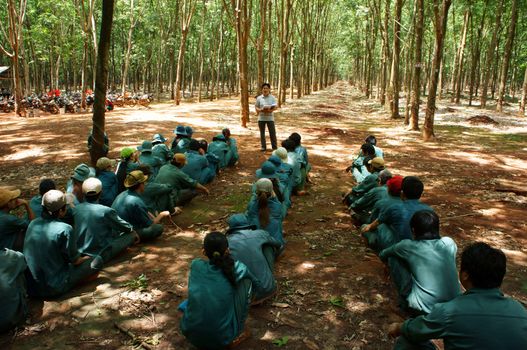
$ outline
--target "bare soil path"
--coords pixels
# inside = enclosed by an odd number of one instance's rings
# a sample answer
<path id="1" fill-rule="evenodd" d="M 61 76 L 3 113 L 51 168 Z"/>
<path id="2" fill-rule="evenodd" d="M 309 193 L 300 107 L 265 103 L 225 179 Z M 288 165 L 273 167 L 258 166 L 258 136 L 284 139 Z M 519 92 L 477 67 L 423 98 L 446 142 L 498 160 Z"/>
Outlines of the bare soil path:
<path id="1" fill-rule="evenodd" d="M 340 200 L 340 194 L 352 186 L 352 179 L 344 170 L 368 134 L 375 134 L 384 150 L 387 166 L 395 174 L 420 176 L 425 184 L 424 201 L 434 207 L 442 220 L 442 234 L 454 238 L 460 250 L 471 241 L 483 240 L 503 249 L 510 260 L 503 291 L 527 304 L 527 234 L 525 216 L 527 205 L 525 194 L 527 171 L 527 121 L 507 115 L 485 112 L 500 124 L 471 124 L 467 119 L 482 112 L 461 106 L 440 105 L 436 116 L 438 142 L 426 144 L 420 141 L 418 133 L 406 131 L 401 122 L 388 119 L 377 102 L 365 99 L 347 83 L 340 82 L 327 89 L 288 104 L 277 116 L 278 138 L 282 140 L 295 131 L 301 134 L 313 165 L 312 179 L 316 184 L 309 188 L 310 196 L 294 198 L 293 207 L 284 224 L 287 246 L 285 254 L 276 265 L 276 275 L 280 288 L 276 298 L 250 310 L 248 324 L 253 336 L 239 349 L 391 349 L 392 343 L 385 331 L 386 324 L 400 319 L 396 309 L 396 296 L 377 257 L 364 247 Z M 31 320 L 26 328 L 0 336 L 0 349 L 129 349 L 132 345 L 130 338 L 113 327 L 114 322 L 131 331 L 153 347 L 159 349 L 192 349 L 180 333 L 177 306 L 186 296 L 188 267 L 191 260 L 199 256 L 202 239 L 209 230 L 225 230 L 225 217 L 245 210 L 255 171 L 269 155 L 260 153 L 257 125 L 253 120 L 248 130 L 238 127 L 237 100 L 227 100 L 199 104 L 185 103 L 178 107 L 167 104 L 157 104 L 148 109 L 140 108 L 119 109 L 107 114 L 107 130 L 110 138 L 111 156 L 116 157 L 123 146 L 135 145 L 159 132 L 169 137 L 177 124 L 191 125 L 196 132 L 195 136 L 210 139 L 224 127 L 229 127 L 239 144 L 241 160 L 237 166 L 222 173 L 210 187 L 211 196 L 196 198 L 175 221 L 180 228 L 168 226 L 165 234 L 155 243 L 135 247 L 107 266 L 97 280 L 71 292 L 60 299 L 31 303 Z M 0 116 L 0 184 L 21 187 L 26 198 L 34 195 L 42 178 L 51 177 L 63 188 L 74 166 L 89 159 L 85 149 L 92 118 L 86 114 L 21 119 L 13 116 Z M 123 285 L 129 283 L 140 287 L 134 291 Z"/>

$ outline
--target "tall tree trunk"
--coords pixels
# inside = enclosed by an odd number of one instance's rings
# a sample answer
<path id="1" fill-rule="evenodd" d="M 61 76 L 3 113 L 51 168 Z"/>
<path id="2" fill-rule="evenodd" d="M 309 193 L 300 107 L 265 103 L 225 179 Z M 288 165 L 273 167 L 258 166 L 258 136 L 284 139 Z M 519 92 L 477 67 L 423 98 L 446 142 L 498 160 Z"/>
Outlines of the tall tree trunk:
<path id="1" fill-rule="evenodd" d="M 451 0 L 442 0 L 441 9 L 439 0 L 434 0 L 434 16 L 435 38 L 435 42 L 434 55 L 432 65 L 432 70 L 431 81 L 428 96 L 425 119 L 423 127 L 423 137 L 424 141 L 430 141 L 435 138 L 434 131 L 434 123 L 436 95 L 439 75 L 439 71 L 443 54 L 444 42 L 447 26 L 448 12 L 451 4 Z"/>
<path id="2" fill-rule="evenodd" d="M 527 68 L 526 66 L 524 77 L 522 92 L 522 96 L 520 104 L 519 115 L 523 117 L 525 114 L 526 107 L 527 101 Z"/>
<path id="3" fill-rule="evenodd" d="M 420 89 L 421 84 L 420 77 L 422 65 L 423 63 L 421 62 L 422 54 L 423 29 L 424 21 L 424 4 L 423 0 L 416 0 L 416 9 L 417 15 L 415 33 L 415 49 L 414 66 L 413 79 L 411 95 L 411 103 L 410 130 L 419 130 L 419 126 L 418 121 L 419 117 Z"/>
<path id="4" fill-rule="evenodd" d="M 206 0 L 203 0 L 202 6 L 201 23 L 200 27 L 199 48 L 199 65 L 198 88 L 198 103 L 202 102 L 202 85 L 203 80 L 204 58 L 204 42 L 203 44 L 204 38 L 205 25 L 206 7 Z"/>
<path id="5" fill-rule="evenodd" d="M 181 85 L 183 70 L 183 64 L 186 46 L 186 41 L 190 26 L 191 21 L 195 10 L 196 4 L 196 0 L 184 0 L 182 5 L 181 24 L 181 33 L 179 49 L 178 54 L 178 61 L 176 71 L 176 80 L 175 84 L 176 98 L 175 104 L 179 105 L 181 101 Z"/>
<path id="6" fill-rule="evenodd" d="M 506 84 L 507 80 L 510 61 L 515 33 L 516 24 L 518 15 L 518 11 L 517 6 L 518 0 L 512 0 L 512 9 L 508 35 L 506 44 L 505 49 L 503 61 L 501 69 L 501 76 L 497 104 L 497 111 L 502 112 L 503 108 L 503 104 Z"/>
<path id="7" fill-rule="evenodd" d="M 457 74 L 455 78 L 455 90 L 454 92 L 455 96 L 454 100 L 456 104 L 460 104 L 460 98 L 462 87 L 463 66 L 464 58 L 464 53 L 466 44 L 466 40 L 469 23 L 471 13 L 470 8 L 465 11 L 464 17 L 464 21 L 461 41 L 459 49 L 459 55 L 457 65 L 458 69 L 457 70 Z"/>
<path id="8" fill-rule="evenodd" d="M 480 25 L 478 30 L 476 42 L 472 44 L 474 49 L 473 51 L 471 68 L 470 72 L 469 91 L 469 106 L 472 106 L 473 96 L 474 92 L 474 88 L 476 85 L 476 72 L 480 62 L 481 50 L 481 40 L 484 27 L 489 0 L 486 0 L 485 3 L 483 13 L 481 19 Z M 477 92 L 477 86 L 475 90 Z"/>
<path id="9" fill-rule="evenodd" d="M 258 94 L 260 94 L 261 87 L 264 82 L 264 52 L 265 38 L 267 27 L 267 12 L 268 4 L 269 0 L 260 0 L 260 31 L 259 36 L 257 40 L 256 46 L 257 62 L 257 76 Z M 267 63 L 270 64 L 270 62 Z"/>
<path id="10" fill-rule="evenodd" d="M 400 118 L 399 111 L 399 95 L 400 85 L 399 66 L 400 46 L 401 40 L 400 35 L 402 3 L 402 0 L 395 0 L 395 12 L 393 24 L 394 31 L 392 65 L 390 83 L 390 90 L 391 118 L 393 119 Z"/>
<path id="11" fill-rule="evenodd" d="M 122 74 L 122 83 L 121 92 L 124 96 L 126 89 L 127 83 L 127 79 L 129 66 L 132 43 L 133 31 L 136 24 L 136 20 L 134 20 L 134 0 L 130 0 L 130 24 L 128 32 L 127 43 L 127 49 L 124 60 L 124 66 Z"/>
<path id="12" fill-rule="evenodd" d="M 500 0 L 496 13 L 496 18 L 495 22 L 496 24 L 492 33 L 492 38 L 487 51 L 485 64 L 483 68 L 483 79 L 481 85 L 482 91 L 480 97 L 480 104 L 481 108 L 486 108 L 488 86 L 491 75 L 493 71 L 493 64 L 498 38 L 498 34 L 500 30 L 501 24 L 501 20 L 503 9 L 503 1 L 505 0 Z"/>
<path id="13" fill-rule="evenodd" d="M 388 28 L 389 18 L 390 0 L 385 0 L 384 16 L 382 28 L 383 30 L 382 40 L 383 45 L 382 50 L 382 69 L 381 76 L 380 97 L 380 101 L 381 105 L 385 105 L 386 99 L 387 72 L 390 59 L 389 38 L 389 32 Z"/>
<path id="14" fill-rule="evenodd" d="M 108 73 L 108 64 L 109 52 L 113 19 L 114 4 L 114 0 L 103 0 L 102 5 L 102 20 L 100 30 L 97 61 L 97 72 L 95 84 L 95 96 L 92 121 L 93 121 L 93 140 L 92 147 L 90 151 L 91 162 L 94 166 L 99 158 L 103 156 L 105 124 L 105 106 L 107 85 Z"/>

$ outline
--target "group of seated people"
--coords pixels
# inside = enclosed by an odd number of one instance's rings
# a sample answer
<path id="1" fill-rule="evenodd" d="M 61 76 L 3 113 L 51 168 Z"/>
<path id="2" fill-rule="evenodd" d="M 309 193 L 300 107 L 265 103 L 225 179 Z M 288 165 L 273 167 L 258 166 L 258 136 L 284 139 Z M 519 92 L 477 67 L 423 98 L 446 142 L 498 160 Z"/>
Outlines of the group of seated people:
<path id="1" fill-rule="evenodd" d="M 443 338 L 447 349 L 514 349 L 527 348 L 527 313 L 521 304 L 503 296 L 499 290 L 505 273 L 506 257 L 501 251 L 481 242 L 469 245 L 462 254 L 459 277 L 456 267 L 457 246 L 452 238 L 440 236 L 440 220 L 434 209 L 420 201 L 425 186 L 418 177 L 393 175 L 385 168 L 382 150 L 376 146 L 376 138 L 369 135 L 352 165 L 345 170 L 352 173 L 357 183 L 343 198 L 355 224 L 360 227 L 360 232 L 367 246 L 376 252 L 385 264 L 398 295 L 398 304 L 405 315 L 412 317 L 407 322 L 390 325 L 389 334 L 397 338 L 394 349 L 436 349 L 429 339 Z M 462 285 L 466 291 L 462 294 Z"/>
<path id="2" fill-rule="evenodd" d="M 177 126 L 175 149 L 167 148 L 163 135 L 155 134 L 152 141 L 145 141 L 135 149 L 128 147 L 121 150 L 121 159 L 114 173 L 115 162 L 105 156 L 97 160 L 95 169 L 85 164 L 78 165 L 68 181 L 65 192 L 60 191 L 52 179 L 43 179 L 39 186 L 39 193 L 29 201 L 20 198 L 21 190 L 0 186 L 0 296 L 4 300 L 0 305 L 0 331 L 11 329 L 27 317 L 27 295 L 36 298 L 52 298 L 62 295 L 80 283 L 95 279 L 103 265 L 135 243 L 148 241 L 160 236 L 164 230 L 162 219 L 181 212 L 181 207 L 189 202 L 199 193 L 208 194 L 208 190 L 204 185 L 211 182 L 222 168 L 236 164 L 238 157 L 236 141 L 230 137 L 230 131 L 226 129 L 209 144 L 204 140 L 191 139 L 191 128 Z M 185 132 L 185 142 L 181 136 L 181 127 Z"/>
<path id="3" fill-rule="evenodd" d="M 283 236 L 282 223 L 291 205 L 291 194 L 301 195 L 305 193 L 304 186 L 311 167 L 308 161 L 307 151 L 301 144 L 301 136 L 295 132 L 263 163 L 256 173 L 256 180 L 252 187 L 252 194 L 245 213 L 233 214 L 227 221 L 229 228 L 225 233 L 213 232 L 206 235 L 203 245 L 203 253 L 209 260 L 196 259 L 191 263 L 188 287 L 188 298 L 178 308 L 184 313 L 180 323 L 181 331 L 193 345 L 200 349 L 217 349 L 238 344 L 248 337 L 249 333 L 245 325 L 250 306 L 259 304 L 275 295 L 277 288 L 274 272 L 275 261 L 284 250 L 286 243 Z"/>

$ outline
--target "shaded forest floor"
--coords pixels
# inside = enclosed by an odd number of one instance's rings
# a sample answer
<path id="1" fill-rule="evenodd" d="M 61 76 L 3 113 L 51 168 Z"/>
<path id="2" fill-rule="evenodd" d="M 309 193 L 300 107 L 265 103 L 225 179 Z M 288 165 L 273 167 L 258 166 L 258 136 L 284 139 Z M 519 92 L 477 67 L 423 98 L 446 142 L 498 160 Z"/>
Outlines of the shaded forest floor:
<path id="1" fill-rule="evenodd" d="M 309 188 L 310 196 L 294 198 L 293 207 L 284 224 L 287 247 L 275 270 L 280 290 L 275 298 L 251 310 L 248 323 L 252 336 L 240 349 L 272 349 L 279 346 L 274 341 L 281 340 L 286 349 L 390 349 L 392 343 L 385 331 L 387 324 L 399 320 L 394 290 L 385 276 L 382 264 L 363 244 L 341 201 L 341 193 L 352 187 L 352 179 L 345 171 L 367 134 L 375 134 L 384 152 L 388 168 L 395 174 L 420 176 L 426 186 L 423 201 L 433 206 L 440 216 L 443 234 L 454 238 L 460 251 L 472 241 L 483 240 L 503 249 L 508 257 L 508 270 L 503 291 L 527 304 L 527 233 L 525 217 L 527 206 L 527 120 L 505 114 L 440 103 L 436 117 L 437 142 L 424 144 L 417 133 L 406 131 L 401 120 L 390 120 L 376 101 L 365 99 L 348 84 L 340 82 L 325 90 L 292 102 L 277 114 L 277 128 L 280 141 L 295 131 L 301 133 L 313 165 L 312 178 L 315 184 Z M 238 127 L 237 101 L 227 99 L 211 103 L 185 103 L 178 107 L 167 104 L 157 104 L 148 109 L 140 108 L 118 109 L 106 115 L 112 158 L 124 146 L 135 145 L 159 132 L 169 137 L 177 124 L 192 125 L 196 137 L 210 139 L 224 127 L 229 127 L 240 148 L 241 161 L 235 168 L 225 170 L 210 186 L 210 197 L 197 197 L 175 221 L 182 230 L 170 225 L 163 236 L 154 243 L 135 247 L 107 266 L 96 281 L 75 290 L 60 299 L 31 303 L 31 320 L 26 328 L 0 337 L 0 347 L 18 349 L 126 349 L 132 346 L 131 339 L 113 328 L 114 321 L 159 349 L 192 349 L 180 333 L 177 306 L 186 296 L 188 268 L 192 258 L 199 257 L 203 236 L 211 230 L 226 230 L 225 217 L 245 209 L 256 170 L 269 154 L 260 153 L 257 125 L 253 120 L 248 130 Z M 46 177 L 54 178 L 62 189 L 76 164 L 88 161 L 85 142 L 92 122 L 89 115 L 66 115 L 24 119 L 0 115 L 0 180 L 2 184 L 20 186 L 26 199 L 36 194 L 39 181 Z M 472 125 L 466 119 L 477 114 L 485 114 L 497 121 L 498 125 Z M 142 288 L 133 291 L 124 286 L 128 281 Z"/>

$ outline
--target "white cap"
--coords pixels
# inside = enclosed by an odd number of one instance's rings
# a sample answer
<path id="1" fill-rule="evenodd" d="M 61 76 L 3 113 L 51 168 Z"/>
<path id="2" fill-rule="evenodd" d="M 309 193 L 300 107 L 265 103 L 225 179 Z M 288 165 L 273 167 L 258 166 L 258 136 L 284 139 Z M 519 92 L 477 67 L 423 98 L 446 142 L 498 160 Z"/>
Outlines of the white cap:
<path id="1" fill-rule="evenodd" d="M 97 178 L 91 177 L 93 178 L 89 178 L 83 182 L 82 186 L 82 190 L 84 194 L 89 195 L 96 195 L 100 193 L 102 189 L 102 182 Z"/>
<path id="2" fill-rule="evenodd" d="M 66 205 L 66 197 L 63 192 L 62 192 L 58 190 L 50 190 L 43 195 L 42 200 L 42 204 L 48 211 L 52 213 L 57 211 L 62 208 Z"/>

